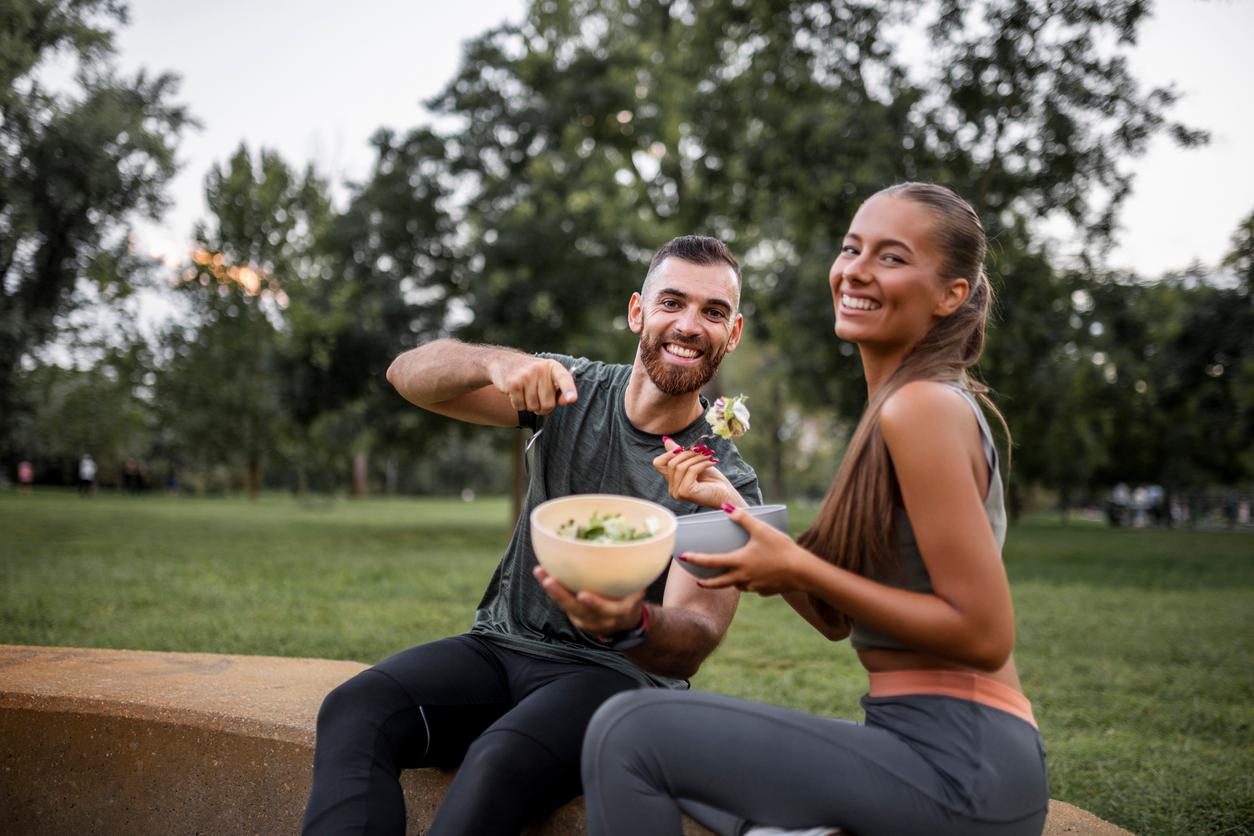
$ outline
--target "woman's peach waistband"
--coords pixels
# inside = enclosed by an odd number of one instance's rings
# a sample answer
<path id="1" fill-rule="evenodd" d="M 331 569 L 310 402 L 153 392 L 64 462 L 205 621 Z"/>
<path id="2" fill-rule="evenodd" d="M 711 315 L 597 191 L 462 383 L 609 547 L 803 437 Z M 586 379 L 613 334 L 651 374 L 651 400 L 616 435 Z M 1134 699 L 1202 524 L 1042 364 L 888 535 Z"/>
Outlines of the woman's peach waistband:
<path id="1" fill-rule="evenodd" d="M 973 701 L 1011 714 L 1037 727 L 1029 700 L 1021 693 L 998 681 L 970 672 L 942 670 L 907 670 L 869 673 L 870 680 L 869 697 L 890 697 L 912 695 L 929 695 L 944 696 Z"/>

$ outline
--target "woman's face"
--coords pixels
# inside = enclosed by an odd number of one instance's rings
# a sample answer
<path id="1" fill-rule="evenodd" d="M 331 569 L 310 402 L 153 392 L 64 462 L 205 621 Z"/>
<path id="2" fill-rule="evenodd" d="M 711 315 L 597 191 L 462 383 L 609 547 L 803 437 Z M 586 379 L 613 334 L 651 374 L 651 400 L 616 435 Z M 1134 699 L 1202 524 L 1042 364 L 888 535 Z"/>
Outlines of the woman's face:
<path id="1" fill-rule="evenodd" d="M 828 277 L 835 309 L 835 333 L 865 349 L 874 348 L 890 351 L 906 350 L 925 335 L 937 317 L 949 314 L 965 299 L 968 284 L 963 279 L 944 281 L 939 277 L 942 259 L 933 242 L 934 220 L 929 210 L 917 203 L 885 194 L 868 199 L 857 211 Z"/>

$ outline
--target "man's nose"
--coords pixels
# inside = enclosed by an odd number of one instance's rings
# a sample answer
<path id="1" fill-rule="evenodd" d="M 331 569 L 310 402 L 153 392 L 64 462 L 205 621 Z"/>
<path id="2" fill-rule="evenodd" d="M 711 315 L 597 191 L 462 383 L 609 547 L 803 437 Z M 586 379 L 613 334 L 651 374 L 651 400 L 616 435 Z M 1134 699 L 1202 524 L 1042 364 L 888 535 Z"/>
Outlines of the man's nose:
<path id="1" fill-rule="evenodd" d="M 689 334 L 697 333 L 700 329 L 700 310 L 695 306 L 687 306 L 676 321 L 675 327 L 678 331 Z"/>

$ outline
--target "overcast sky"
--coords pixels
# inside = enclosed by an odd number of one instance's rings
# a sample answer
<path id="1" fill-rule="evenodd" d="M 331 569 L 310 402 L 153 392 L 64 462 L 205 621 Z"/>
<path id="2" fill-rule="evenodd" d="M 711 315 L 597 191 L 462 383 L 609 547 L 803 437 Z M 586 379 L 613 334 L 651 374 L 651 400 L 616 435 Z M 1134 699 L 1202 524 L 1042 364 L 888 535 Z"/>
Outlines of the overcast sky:
<path id="1" fill-rule="evenodd" d="M 209 166 L 226 159 L 241 142 L 277 149 L 289 163 L 299 166 L 311 161 L 334 182 L 365 177 L 373 160 L 366 140 L 381 125 L 404 131 L 428 120 L 420 102 L 440 90 L 457 69 L 463 41 L 522 12 L 523 0 L 420 1 L 238 0 L 131 0 L 131 21 L 118 38 L 121 65 L 126 70 L 173 71 L 182 77 L 180 96 L 204 127 L 187 135 L 179 148 L 184 167 L 170 189 L 174 204 L 162 224 L 141 226 L 140 247 L 176 259 L 185 253 L 193 222 L 206 216 L 201 187 Z M 1254 74 L 1254 3 L 1249 0 L 1159 0 L 1154 19 L 1144 26 L 1132 62 L 1133 73 L 1144 85 L 1174 83 L 1183 97 L 1173 117 L 1213 133 L 1209 147 L 1184 152 L 1162 137 L 1135 163 L 1136 189 L 1122 213 L 1123 229 L 1111 263 L 1151 276 L 1198 261 L 1212 265 L 1222 257 L 1237 223 L 1254 208 L 1254 106 L 1250 105 Z"/>

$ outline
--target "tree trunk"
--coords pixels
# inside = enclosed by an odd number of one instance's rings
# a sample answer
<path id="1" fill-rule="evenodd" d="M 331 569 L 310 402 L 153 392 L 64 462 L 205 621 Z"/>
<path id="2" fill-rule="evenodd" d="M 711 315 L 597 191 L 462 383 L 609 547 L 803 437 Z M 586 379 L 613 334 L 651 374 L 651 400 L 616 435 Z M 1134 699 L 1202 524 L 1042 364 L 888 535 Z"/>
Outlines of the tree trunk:
<path id="1" fill-rule="evenodd" d="M 352 467 L 352 476 L 351 495 L 355 497 L 364 497 L 368 495 L 368 452 L 359 452 L 354 455 Z"/>
<path id="2" fill-rule="evenodd" d="M 785 454 L 785 447 L 782 435 L 784 412 L 783 386 L 777 374 L 771 390 L 772 403 L 770 411 L 771 421 L 770 429 L 771 447 L 771 476 L 772 488 L 775 498 L 782 501 L 786 495 L 784 458 Z"/>
<path id="3" fill-rule="evenodd" d="M 248 463 L 247 484 L 247 491 L 249 499 L 255 501 L 258 497 L 260 485 L 260 462 L 259 457 L 255 454 L 250 454 Z"/>
<path id="4" fill-rule="evenodd" d="M 393 498 L 397 493 L 399 478 L 399 464 L 394 457 L 388 457 L 385 463 L 385 471 L 386 475 L 385 488 L 386 495 Z"/>

